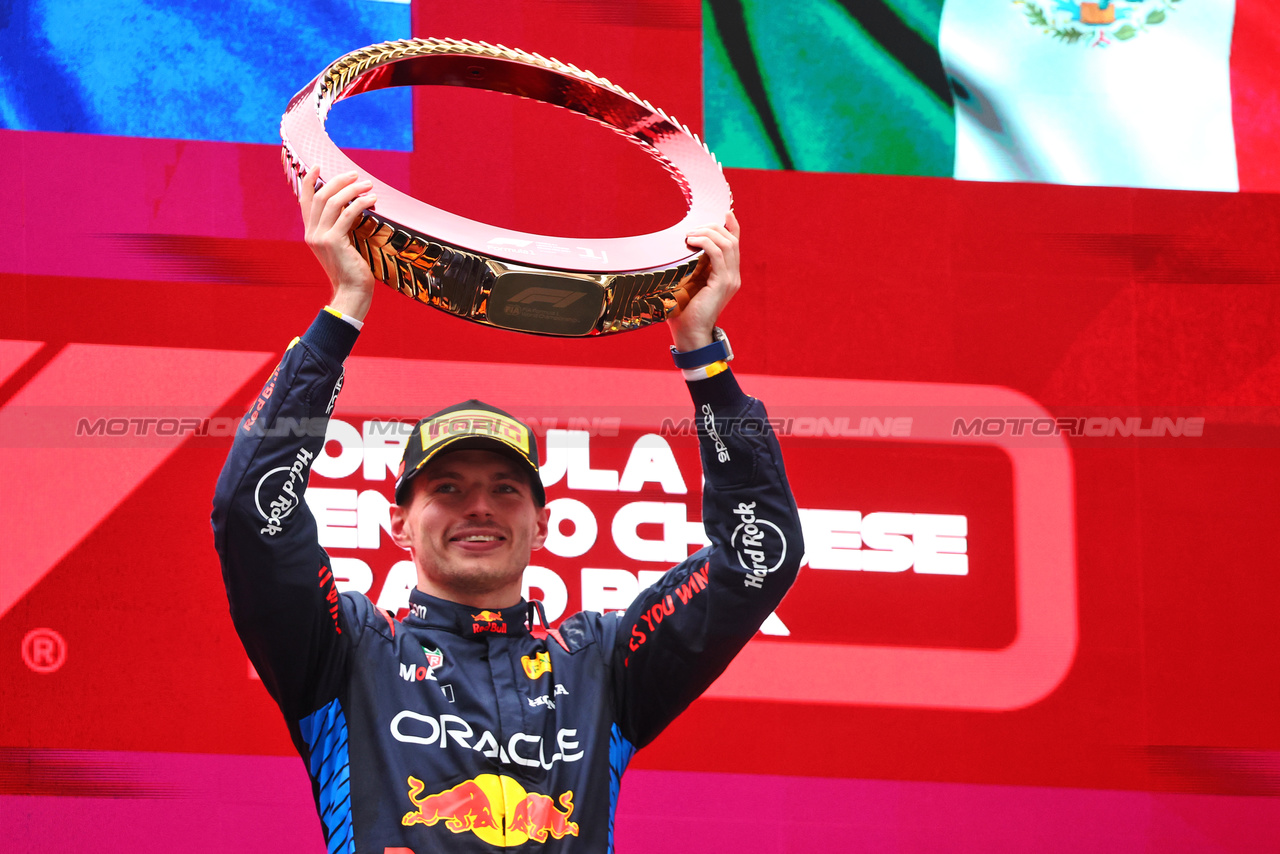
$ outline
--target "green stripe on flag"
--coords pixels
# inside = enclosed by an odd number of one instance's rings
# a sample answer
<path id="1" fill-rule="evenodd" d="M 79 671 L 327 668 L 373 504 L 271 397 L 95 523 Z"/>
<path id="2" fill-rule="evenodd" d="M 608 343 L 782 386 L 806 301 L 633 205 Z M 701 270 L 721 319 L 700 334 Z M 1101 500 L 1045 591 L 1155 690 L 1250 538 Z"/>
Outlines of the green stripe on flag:
<path id="1" fill-rule="evenodd" d="M 954 174 L 955 124 L 952 101 L 937 49 L 942 0 L 797 0 L 783 4 L 766 0 L 703 0 L 705 113 L 706 140 L 726 167 L 943 176 Z"/>

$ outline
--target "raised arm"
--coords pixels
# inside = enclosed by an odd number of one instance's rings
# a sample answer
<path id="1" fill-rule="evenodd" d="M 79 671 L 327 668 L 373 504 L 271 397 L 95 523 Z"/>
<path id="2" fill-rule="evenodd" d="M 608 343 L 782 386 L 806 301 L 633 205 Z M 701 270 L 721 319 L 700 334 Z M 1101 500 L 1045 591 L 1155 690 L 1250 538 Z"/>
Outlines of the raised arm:
<path id="1" fill-rule="evenodd" d="M 358 335 L 358 328 L 370 305 L 374 279 L 347 236 L 356 217 L 372 203 L 352 175 L 338 176 L 317 192 L 314 168 L 303 181 L 300 203 L 308 243 L 334 284 L 334 298 L 302 337 L 291 344 L 236 431 L 233 446 L 215 489 L 212 521 L 233 623 L 265 685 L 292 721 L 309 713 L 333 697 L 345 665 L 346 648 L 358 627 L 348 621 L 346 598 L 338 595 L 327 554 L 318 544 L 316 523 L 303 498 L 311 466 L 322 450 L 328 419 L 341 385 L 343 363 Z"/>
<path id="2" fill-rule="evenodd" d="M 671 570 L 658 583 L 642 592 L 620 620 L 613 651 L 620 734 L 636 749 L 645 745 L 714 681 L 780 602 L 796 575 L 804 551 L 797 510 L 788 485 L 777 440 L 771 432 L 763 405 L 743 393 L 728 366 L 718 361 L 706 368 L 686 372 L 696 415 L 704 476 L 703 521 L 712 545 Z M 707 252 L 691 301 L 670 325 L 677 351 L 688 353 L 710 344 L 719 312 L 738 289 L 738 225 L 731 215 L 725 226 L 697 230 L 688 241 Z"/>

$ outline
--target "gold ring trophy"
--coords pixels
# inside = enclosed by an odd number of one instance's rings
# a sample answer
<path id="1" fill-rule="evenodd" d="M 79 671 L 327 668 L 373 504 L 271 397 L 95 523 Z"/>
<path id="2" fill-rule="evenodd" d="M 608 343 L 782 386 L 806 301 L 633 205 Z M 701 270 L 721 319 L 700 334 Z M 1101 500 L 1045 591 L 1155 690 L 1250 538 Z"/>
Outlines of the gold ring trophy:
<path id="1" fill-rule="evenodd" d="M 351 232 L 356 245 L 378 279 L 417 301 L 468 320 L 517 331 L 558 336 L 593 336 L 637 329 L 670 316 L 688 301 L 684 286 L 702 254 L 685 244 L 686 233 L 699 226 L 723 223 L 733 201 L 719 163 L 699 139 L 665 113 L 605 79 L 553 59 L 484 43 L 446 39 L 416 39 L 382 43 L 350 52 L 332 63 L 291 100 L 281 123 L 283 164 L 296 194 L 306 170 L 318 164 L 321 179 L 356 170 L 373 182 L 378 201 Z M 561 107 L 594 119 L 641 146 L 673 176 L 685 198 L 687 214 L 678 224 L 650 234 L 604 239 L 552 237 L 509 230 L 467 219 L 401 193 L 361 170 L 338 149 L 323 129 L 330 108 L 341 99 L 372 90 L 404 85 L 452 85 L 512 94 Z"/>

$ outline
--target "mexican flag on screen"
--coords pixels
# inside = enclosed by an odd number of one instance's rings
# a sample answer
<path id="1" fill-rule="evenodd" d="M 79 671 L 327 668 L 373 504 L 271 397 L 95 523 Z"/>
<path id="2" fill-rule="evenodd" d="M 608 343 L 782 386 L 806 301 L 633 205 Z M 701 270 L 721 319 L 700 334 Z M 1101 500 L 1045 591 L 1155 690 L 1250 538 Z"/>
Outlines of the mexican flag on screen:
<path id="1" fill-rule="evenodd" d="M 1262 0 L 793 0 L 704 0 L 705 119 L 707 140 L 726 166 L 944 176 L 963 179 L 1227 191 L 1280 189 L 1280 3 Z"/>

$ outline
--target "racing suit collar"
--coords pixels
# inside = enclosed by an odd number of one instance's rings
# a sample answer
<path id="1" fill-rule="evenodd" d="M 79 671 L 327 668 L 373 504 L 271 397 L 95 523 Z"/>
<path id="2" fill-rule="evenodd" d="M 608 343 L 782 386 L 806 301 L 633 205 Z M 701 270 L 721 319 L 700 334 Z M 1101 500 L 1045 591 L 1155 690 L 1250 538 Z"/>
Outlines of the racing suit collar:
<path id="1" fill-rule="evenodd" d="M 405 621 L 409 625 L 443 629 L 461 635 L 488 635 L 507 636 L 528 634 L 530 604 L 522 600 L 515 605 L 499 610 L 481 609 L 434 597 L 414 588 L 410 593 L 409 613 Z"/>

